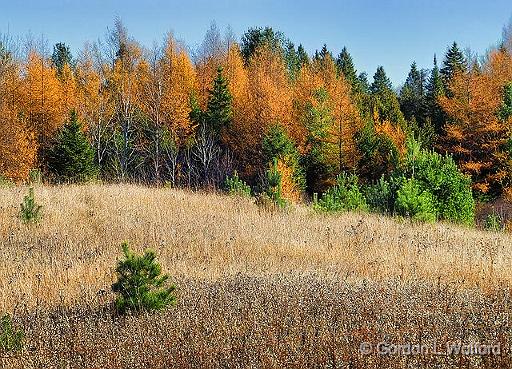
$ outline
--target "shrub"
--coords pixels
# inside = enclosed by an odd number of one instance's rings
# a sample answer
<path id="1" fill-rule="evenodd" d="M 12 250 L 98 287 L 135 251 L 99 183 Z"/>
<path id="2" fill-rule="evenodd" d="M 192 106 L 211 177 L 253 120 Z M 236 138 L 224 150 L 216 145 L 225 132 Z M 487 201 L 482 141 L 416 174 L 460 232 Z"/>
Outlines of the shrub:
<path id="1" fill-rule="evenodd" d="M 416 220 L 432 222 L 436 220 L 437 216 L 436 215 L 435 200 L 433 195 L 427 190 L 423 190 L 419 182 L 412 178 L 411 178 L 404 181 L 397 193 L 395 208 L 399 214 L 410 217 Z"/>
<path id="2" fill-rule="evenodd" d="M 0 320 L 0 349 L 3 351 L 11 351 L 15 352 L 19 351 L 23 348 L 24 332 L 21 330 L 14 330 L 11 317 L 7 314 L 2 316 Z"/>
<path id="3" fill-rule="evenodd" d="M 250 186 L 240 179 L 236 170 L 232 176 L 226 178 L 224 185 L 226 190 L 229 194 L 234 195 L 245 197 L 251 197 L 251 190 Z"/>
<path id="4" fill-rule="evenodd" d="M 48 157 L 48 164 L 50 171 L 54 173 L 59 179 L 74 182 L 86 181 L 96 177 L 98 170 L 95 160 L 95 155 L 94 150 L 87 139 L 78 120 L 77 113 L 72 111 L 69 122 L 65 124 L 59 134 L 57 141 L 50 151 Z"/>
<path id="5" fill-rule="evenodd" d="M 505 229 L 504 225 L 503 218 L 499 215 L 495 213 L 491 213 L 486 216 L 484 223 L 484 229 L 491 231 L 501 231 Z"/>
<path id="6" fill-rule="evenodd" d="M 170 305 L 174 305 L 176 300 L 174 295 L 175 285 L 168 285 L 169 275 L 161 275 L 161 267 L 156 261 L 156 256 L 154 252 L 150 250 L 145 251 L 144 255 L 140 256 L 133 253 L 129 250 L 128 242 L 123 242 L 122 247 L 124 255 L 124 260 L 119 261 L 116 270 L 118 281 L 112 285 L 112 289 L 117 295 L 115 306 L 120 313 L 124 313 L 128 311 L 143 311 L 160 310 Z"/>
<path id="7" fill-rule="evenodd" d="M 373 211 L 386 214 L 388 213 L 392 213 L 393 211 L 396 194 L 393 187 L 391 183 L 382 176 L 375 184 L 366 186 L 364 189 L 364 193 L 369 209 Z"/>
<path id="8" fill-rule="evenodd" d="M 276 208 L 284 208 L 287 204 L 286 200 L 282 197 L 282 175 L 279 171 L 278 166 L 278 161 L 275 157 L 268 170 L 266 172 L 266 185 L 265 183 L 266 188 L 264 192 L 260 197 L 264 198 L 266 196 L 272 203 Z"/>
<path id="9" fill-rule="evenodd" d="M 408 139 L 408 150 L 405 158 L 399 168 L 394 172 L 392 176 L 395 180 L 400 181 L 402 177 L 407 179 L 414 178 L 415 184 L 422 192 L 427 191 L 432 194 L 438 219 L 443 219 L 470 225 L 474 224 L 475 208 L 475 203 L 472 194 L 470 179 L 461 173 L 453 160 L 450 156 L 444 156 L 432 151 L 422 150 L 417 142 L 412 139 Z"/>
<path id="10" fill-rule="evenodd" d="M 358 178 L 354 175 L 347 175 L 344 173 L 337 177 L 337 183 L 325 192 L 315 205 L 315 208 L 322 211 L 333 212 L 353 210 L 367 210 L 367 204 L 365 198 L 358 185 Z"/>
<path id="11" fill-rule="evenodd" d="M 31 187 L 28 194 L 24 197 L 23 201 L 20 205 L 20 217 L 24 223 L 28 224 L 29 223 L 35 223 L 39 222 L 42 216 L 42 206 L 37 204 L 36 204 L 35 200 L 34 189 Z"/>
<path id="12" fill-rule="evenodd" d="M 42 182 L 42 175 L 41 170 L 37 169 L 33 169 L 29 171 L 29 183 L 32 184 L 41 184 Z"/>

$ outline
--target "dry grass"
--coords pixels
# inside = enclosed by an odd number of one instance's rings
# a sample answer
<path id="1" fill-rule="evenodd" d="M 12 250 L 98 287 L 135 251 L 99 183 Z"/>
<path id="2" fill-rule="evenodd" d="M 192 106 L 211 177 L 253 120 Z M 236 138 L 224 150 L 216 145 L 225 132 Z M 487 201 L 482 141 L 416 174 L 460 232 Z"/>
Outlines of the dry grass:
<path id="1" fill-rule="evenodd" d="M 393 367 L 511 367 L 508 347 L 512 332 L 510 325 L 512 273 L 512 251 L 510 235 L 478 231 L 445 224 L 423 225 L 365 214 L 319 215 L 302 206 L 277 214 L 261 213 L 250 200 L 172 190 L 122 185 L 108 186 L 36 187 L 36 200 L 44 205 L 44 217 L 40 225 L 25 226 L 17 218 L 19 204 L 27 188 L 0 188 L 0 312 L 10 312 L 27 333 L 27 347 L 23 352 L 0 362 L 9 367 L 102 368 L 247 367 L 279 368 L 283 367 L 370 368 Z M 164 269 L 172 274 L 179 287 L 179 306 L 156 316 L 120 318 L 113 316 L 109 306 L 113 298 L 110 292 L 114 267 L 123 240 L 128 240 L 136 251 L 148 247 L 154 248 Z M 361 341 L 379 342 L 384 339 L 399 343 L 409 339 L 412 343 L 457 340 L 501 343 L 500 357 L 448 357 L 432 356 L 396 357 L 358 354 Z"/>

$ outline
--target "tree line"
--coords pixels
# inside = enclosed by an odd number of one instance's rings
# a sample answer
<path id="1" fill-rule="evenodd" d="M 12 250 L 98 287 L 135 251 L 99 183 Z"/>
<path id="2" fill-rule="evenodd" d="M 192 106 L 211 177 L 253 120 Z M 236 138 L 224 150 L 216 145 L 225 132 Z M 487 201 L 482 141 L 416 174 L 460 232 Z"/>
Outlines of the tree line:
<path id="1" fill-rule="evenodd" d="M 454 41 L 440 62 L 434 55 L 432 69 L 421 69 L 413 62 L 403 87 L 394 89 L 383 67 L 378 67 L 371 81 L 366 73 L 358 73 L 349 52 L 345 47 L 337 57 L 325 46 L 309 56 L 301 45 L 296 46 L 283 34 L 269 27 L 248 29 L 239 42 L 229 33 L 224 36 L 213 23 L 201 45 L 193 54 L 170 33 L 162 43 L 151 48 L 144 47 L 131 37 L 119 19 L 100 42 L 85 45 L 75 57 L 65 43 L 57 43 L 49 53 L 43 42 L 28 41 L 23 45 L 5 36 L 0 43 L 0 173 L 4 178 L 17 182 L 26 180 L 31 172 L 39 169 L 49 181 L 72 182 L 98 178 L 108 181 L 128 181 L 196 188 L 218 188 L 234 173 L 255 188 L 268 187 L 269 169 L 279 176 L 280 190 L 286 199 L 296 202 L 308 194 L 323 193 L 337 184 L 340 174 L 354 174 L 360 184 L 371 184 L 391 177 L 410 152 L 410 141 L 414 140 L 423 149 L 451 156 L 460 171 L 470 177 L 474 196 L 490 199 L 512 192 L 512 144 L 510 128 L 512 121 L 512 40 L 510 26 L 505 29 L 502 43 L 480 58 L 463 52 Z"/>

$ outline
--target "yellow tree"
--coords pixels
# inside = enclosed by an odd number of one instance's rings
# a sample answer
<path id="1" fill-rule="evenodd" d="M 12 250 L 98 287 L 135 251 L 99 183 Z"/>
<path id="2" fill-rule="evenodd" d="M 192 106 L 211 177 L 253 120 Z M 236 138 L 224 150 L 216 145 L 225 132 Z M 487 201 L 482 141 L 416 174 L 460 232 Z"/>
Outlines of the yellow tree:
<path id="1" fill-rule="evenodd" d="M 26 118 L 28 126 L 36 134 L 36 138 L 40 148 L 46 148 L 51 142 L 58 130 L 62 127 L 66 120 L 69 113 L 66 106 L 63 102 L 64 98 L 61 92 L 62 85 L 56 75 L 56 71 L 51 65 L 49 61 L 34 50 L 29 53 L 25 66 L 23 85 L 24 85 L 23 98 L 23 114 Z"/>
<path id="2" fill-rule="evenodd" d="M 0 43 L 0 133 L 0 175 L 15 181 L 20 181 L 26 179 L 30 171 L 35 165 L 37 150 L 37 143 L 34 138 L 34 134 L 29 128 L 23 118 L 19 113 L 22 107 L 22 81 L 20 77 L 20 70 L 18 61 L 14 59 L 11 53 Z"/>
<path id="3" fill-rule="evenodd" d="M 512 81 L 512 56 L 503 50 L 491 52 L 486 63 L 478 70 L 474 68 L 467 72 L 460 72 L 455 74 L 450 83 L 451 97 L 440 97 L 440 104 L 448 117 L 441 149 L 452 154 L 464 173 L 471 175 L 474 183 L 474 190 L 481 194 L 497 195 L 512 185 L 510 144 L 511 126 L 512 121 L 511 116 L 502 116 L 498 113 L 504 102 L 505 87 Z"/>

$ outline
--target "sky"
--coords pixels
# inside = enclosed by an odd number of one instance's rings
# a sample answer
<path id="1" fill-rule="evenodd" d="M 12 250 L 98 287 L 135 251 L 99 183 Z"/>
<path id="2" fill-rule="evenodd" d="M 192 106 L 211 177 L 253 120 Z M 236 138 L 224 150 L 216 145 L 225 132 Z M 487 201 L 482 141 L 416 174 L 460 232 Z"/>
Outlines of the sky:
<path id="1" fill-rule="evenodd" d="M 93 42 L 104 37 L 108 27 L 112 28 L 116 17 L 121 19 L 131 35 L 142 44 L 149 47 L 155 42 L 161 42 L 165 34 L 170 31 L 192 49 L 200 44 L 213 20 L 222 31 L 229 25 L 238 39 L 248 28 L 258 26 L 269 26 L 284 33 L 297 46 L 300 42 L 310 54 L 321 47 L 325 43 L 336 56 L 345 45 L 353 57 L 358 72 L 366 71 L 371 78 L 377 67 L 382 64 L 396 88 L 404 82 L 412 62 L 416 61 L 420 68 L 431 68 L 434 53 L 441 60 L 449 44 L 456 40 L 462 48 L 470 47 L 472 51 L 482 55 L 491 46 L 499 42 L 503 26 L 508 23 L 512 14 L 512 0 L 350 0 L 283 0 L 279 1 L 261 0 L 182 0 L 86 0 L 0 0 L 0 33 L 22 38 L 29 34 L 38 38 L 44 36 L 50 45 L 63 41 L 76 53 L 86 41 Z"/>

